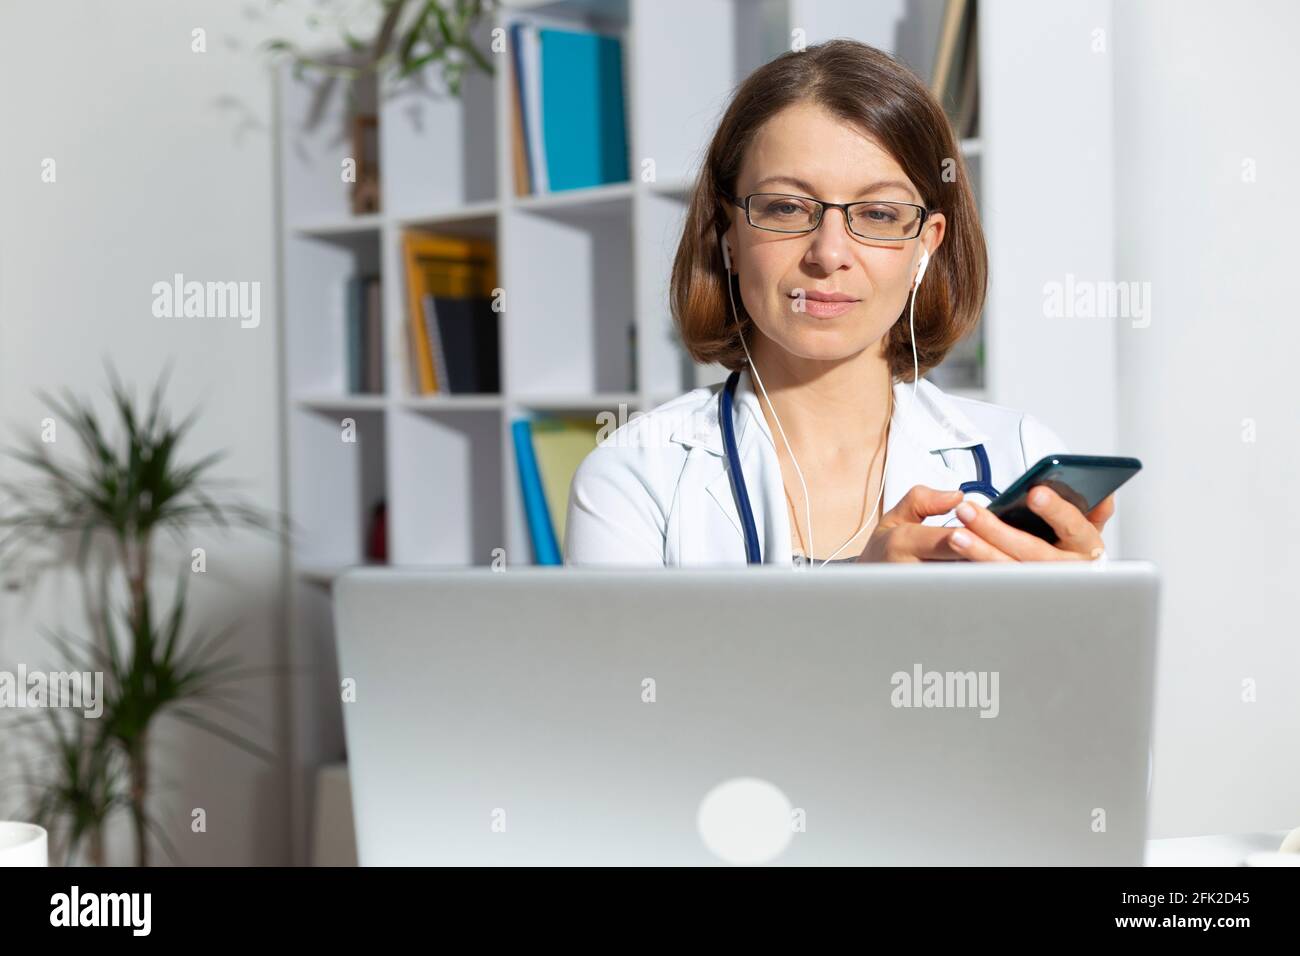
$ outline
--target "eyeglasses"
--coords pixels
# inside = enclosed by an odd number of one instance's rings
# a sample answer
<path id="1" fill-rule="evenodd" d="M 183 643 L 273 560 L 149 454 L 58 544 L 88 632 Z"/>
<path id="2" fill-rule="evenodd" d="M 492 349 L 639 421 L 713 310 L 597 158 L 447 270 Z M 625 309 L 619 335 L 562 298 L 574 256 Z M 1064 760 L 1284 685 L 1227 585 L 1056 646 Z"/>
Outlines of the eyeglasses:
<path id="1" fill-rule="evenodd" d="M 755 193 L 741 198 L 723 193 L 727 199 L 745 211 L 747 221 L 751 226 L 769 231 L 792 234 L 808 233 L 817 229 L 827 207 L 842 210 L 847 228 L 853 235 L 866 239 L 897 241 L 914 238 L 920 234 L 923 224 L 931 211 L 918 204 L 890 201 L 862 201 L 850 203 L 830 203 L 802 196 L 772 193 Z"/>

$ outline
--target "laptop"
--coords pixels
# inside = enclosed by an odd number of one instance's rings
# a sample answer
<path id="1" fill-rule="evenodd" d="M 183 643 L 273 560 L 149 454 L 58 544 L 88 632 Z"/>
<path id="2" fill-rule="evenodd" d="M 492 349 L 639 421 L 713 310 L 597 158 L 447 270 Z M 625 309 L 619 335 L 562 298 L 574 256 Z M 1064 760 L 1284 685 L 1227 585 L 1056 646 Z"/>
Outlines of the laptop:
<path id="1" fill-rule="evenodd" d="M 412 570 L 357 568 L 342 574 L 333 592 L 341 675 L 355 691 L 343 706 L 359 861 L 363 865 L 1020 865 L 1142 865 L 1145 840 L 1159 576 L 1147 562 L 1102 563 L 857 565 L 798 572 L 780 567 L 635 569 L 542 567 Z"/>

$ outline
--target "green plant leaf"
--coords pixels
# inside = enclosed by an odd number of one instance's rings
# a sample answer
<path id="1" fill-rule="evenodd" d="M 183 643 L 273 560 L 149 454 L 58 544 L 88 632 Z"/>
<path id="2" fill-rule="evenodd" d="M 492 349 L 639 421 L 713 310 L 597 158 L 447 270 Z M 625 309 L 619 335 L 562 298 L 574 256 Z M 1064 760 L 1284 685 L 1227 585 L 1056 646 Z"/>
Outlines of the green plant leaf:
<path id="1" fill-rule="evenodd" d="M 201 715 L 182 707 L 177 707 L 174 712 L 175 716 L 212 735 L 223 739 L 244 751 L 269 763 L 275 762 L 275 754 L 241 735 L 211 721 Z"/>

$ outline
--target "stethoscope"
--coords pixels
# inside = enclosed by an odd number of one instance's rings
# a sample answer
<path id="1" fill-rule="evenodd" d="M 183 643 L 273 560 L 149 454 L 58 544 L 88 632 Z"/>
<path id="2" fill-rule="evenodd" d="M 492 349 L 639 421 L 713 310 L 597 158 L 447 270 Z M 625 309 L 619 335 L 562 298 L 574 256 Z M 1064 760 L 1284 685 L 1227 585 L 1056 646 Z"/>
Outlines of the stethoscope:
<path id="1" fill-rule="evenodd" d="M 762 564 L 762 556 L 754 517 L 740 461 L 734 430 L 734 396 L 739 380 L 739 369 L 731 372 L 719 396 L 719 418 L 734 500 L 739 514 L 748 564 Z M 991 501 L 1000 494 L 992 485 L 990 460 L 982 443 L 969 448 L 975 459 L 977 478 L 960 484 L 959 490 L 967 494 L 974 493 L 984 495 Z"/>

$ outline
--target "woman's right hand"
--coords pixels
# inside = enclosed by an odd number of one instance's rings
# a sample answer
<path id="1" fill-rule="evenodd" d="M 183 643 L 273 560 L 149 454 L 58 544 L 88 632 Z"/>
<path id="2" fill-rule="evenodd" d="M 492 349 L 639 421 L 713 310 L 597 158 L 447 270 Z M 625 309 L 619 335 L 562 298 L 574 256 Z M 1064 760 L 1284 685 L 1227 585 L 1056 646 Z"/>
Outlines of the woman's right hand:
<path id="1" fill-rule="evenodd" d="M 956 528 L 928 526 L 921 523 L 927 517 L 944 514 L 959 505 L 965 496 L 960 490 L 942 491 L 917 484 L 890 511 L 883 515 L 858 558 L 860 562 L 918 562 L 924 560 L 958 560 L 963 557 L 950 546 L 949 539 Z"/>

